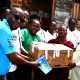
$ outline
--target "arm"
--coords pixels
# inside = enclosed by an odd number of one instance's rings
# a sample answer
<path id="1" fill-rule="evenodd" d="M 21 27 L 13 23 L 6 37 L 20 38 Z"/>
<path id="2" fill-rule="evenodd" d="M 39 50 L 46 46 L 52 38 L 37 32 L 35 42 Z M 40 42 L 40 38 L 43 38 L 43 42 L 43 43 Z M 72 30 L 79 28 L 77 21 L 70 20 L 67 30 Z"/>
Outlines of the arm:
<path id="1" fill-rule="evenodd" d="M 58 39 L 52 39 L 47 42 L 48 43 L 58 43 L 57 40 Z"/>
<path id="2" fill-rule="evenodd" d="M 68 65 L 70 70 L 71 69 L 75 67 L 80 67 L 80 55 L 78 51 L 77 51 L 73 53 L 73 63 L 69 63 Z"/>
<path id="3" fill-rule="evenodd" d="M 68 66 L 69 69 L 74 69 L 72 68 L 76 67 L 76 63 L 69 63 Z"/>
<path id="4" fill-rule="evenodd" d="M 30 58 L 31 58 L 31 54 L 33 54 L 31 52 L 27 52 L 21 44 L 21 53 L 26 56 Z"/>
<path id="5" fill-rule="evenodd" d="M 25 59 L 19 55 L 18 54 L 17 52 L 12 52 L 14 53 L 7 54 L 8 57 L 11 61 L 12 62 L 19 65 L 32 66 L 33 67 L 37 66 L 37 63 L 35 62 L 31 62 Z"/>
<path id="6" fill-rule="evenodd" d="M 22 45 L 21 44 L 21 48 L 19 49 L 21 49 L 21 53 L 26 56 L 28 56 L 28 52 L 26 51 Z"/>
<path id="7" fill-rule="evenodd" d="M 17 54 L 19 55 L 25 59 L 29 61 L 33 61 L 32 58 L 29 57 L 22 54 Z"/>
<path id="8" fill-rule="evenodd" d="M 29 54 L 24 48 L 22 44 L 22 42 L 23 44 L 26 38 L 27 37 L 28 39 L 27 35 L 28 37 L 28 33 L 27 29 L 22 29 L 21 32 L 22 33 L 21 40 L 21 46 L 20 50 L 21 48 L 21 53 L 26 56 L 30 57 Z"/>
<path id="9" fill-rule="evenodd" d="M 18 56 L 17 52 L 14 51 L 16 51 L 15 46 L 13 42 L 13 36 L 11 31 L 9 30 L 11 29 L 7 29 L 9 28 L 4 25 L 4 28 L 0 29 L 0 33 L 4 34 L 1 36 L 0 37 L 0 46 L 4 52 L 5 56 L 6 54 L 7 56 L 10 60 L 12 62 L 16 64 L 25 65 L 26 66 L 30 66 L 34 67 L 38 65 L 37 64 L 36 62 L 31 62 L 25 59 L 19 55 Z M 4 36 L 4 37 L 3 38 L 3 36 Z"/>

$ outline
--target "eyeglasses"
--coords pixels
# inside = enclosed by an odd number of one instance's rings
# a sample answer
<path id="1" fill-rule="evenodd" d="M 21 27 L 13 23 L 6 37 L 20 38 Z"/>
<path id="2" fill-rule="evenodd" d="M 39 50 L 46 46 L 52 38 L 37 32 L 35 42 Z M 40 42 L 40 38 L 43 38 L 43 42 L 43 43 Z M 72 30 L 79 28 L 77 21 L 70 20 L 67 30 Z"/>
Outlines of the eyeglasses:
<path id="1" fill-rule="evenodd" d="M 25 22 L 25 21 L 22 17 L 18 15 L 14 15 L 15 19 L 18 20 L 20 19 L 20 22 Z"/>

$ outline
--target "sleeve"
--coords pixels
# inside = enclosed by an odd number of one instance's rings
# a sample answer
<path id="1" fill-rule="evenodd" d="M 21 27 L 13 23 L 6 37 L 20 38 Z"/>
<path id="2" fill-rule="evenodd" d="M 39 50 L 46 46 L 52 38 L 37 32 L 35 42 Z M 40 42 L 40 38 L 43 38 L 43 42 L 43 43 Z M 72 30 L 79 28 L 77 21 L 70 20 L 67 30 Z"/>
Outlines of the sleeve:
<path id="1" fill-rule="evenodd" d="M 73 62 L 77 64 L 75 65 L 80 67 L 80 52 L 79 54 L 80 51 L 76 51 L 75 53 L 74 51 L 73 58 Z"/>
<path id="2" fill-rule="evenodd" d="M 56 43 L 55 39 L 52 39 L 47 42 L 48 43 Z"/>
<path id="3" fill-rule="evenodd" d="M 39 42 L 42 42 L 41 38 L 39 36 Z"/>
<path id="4" fill-rule="evenodd" d="M 80 68 L 80 62 L 78 62 L 77 61 L 76 66 L 79 66 Z"/>
<path id="5" fill-rule="evenodd" d="M 67 41 L 67 43 L 64 43 L 65 45 L 73 49 L 74 49 L 74 46 L 72 42 L 71 41 Z"/>
<path id="6" fill-rule="evenodd" d="M 77 39 L 78 41 L 78 45 L 80 42 L 80 31 L 79 31 Z"/>
<path id="7" fill-rule="evenodd" d="M 22 34 L 21 39 L 24 43 L 24 30 L 22 28 L 21 32 Z"/>
<path id="8" fill-rule="evenodd" d="M 37 34 L 38 41 L 41 42 L 42 42 L 42 40 Z"/>
<path id="9" fill-rule="evenodd" d="M 3 31 L 5 30 L 0 30 L 0 45 L 5 54 L 9 54 L 16 51 L 15 47 L 13 43 L 13 36 L 12 36 L 11 32 L 7 32 L 7 30 Z"/>
<path id="10" fill-rule="evenodd" d="M 21 38 L 22 42 L 24 42 L 26 37 L 24 36 L 28 35 L 26 33 L 28 32 L 24 29 L 21 30 L 22 35 Z"/>

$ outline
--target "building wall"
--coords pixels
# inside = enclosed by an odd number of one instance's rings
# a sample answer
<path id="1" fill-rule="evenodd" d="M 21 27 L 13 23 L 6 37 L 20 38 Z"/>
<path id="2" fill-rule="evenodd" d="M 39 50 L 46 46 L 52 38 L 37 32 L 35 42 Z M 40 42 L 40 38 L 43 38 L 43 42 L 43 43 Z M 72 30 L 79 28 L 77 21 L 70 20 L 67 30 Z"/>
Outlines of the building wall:
<path id="1" fill-rule="evenodd" d="M 78 0 L 75 0 L 75 2 L 72 9 L 72 16 L 73 18 L 80 19 L 80 2 L 76 2 L 76 1 L 78 1 Z M 22 6 L 22 2 L 24 2 L 25 0 L 11 0 L 12 4 L 13 7 L 21 7 Z M 54 4 L 52 9 L 52 14 L 54 13 L 54 9 L 53 8 L 54 8 Z M 52 19 L 54 15 L 52 15 Z M 50 10 L 49 8 L 48 10 Z M 34 1 L 37 1 L 37 0 Z M 55 1 L 55 0 L 52 0 Z M 27 1 L 27 0 L 26 0 Z M 38 5 L 37 5 L 38 6 Z M 46 10 L 46 9 L 45 9 Z"/>
<path id="2" fill-rule="evenodd" d="M 76 3 L 76 1 L 73 6 L 72 13 L 72 17 L 78 19 L 80 19 L 80 3 Z"/>
<path id="3" fill-rule="evenodd" d="M 21 7 L 22 5 L 22 0 L 11 0 L 12 6 L 15 7 Z"/>

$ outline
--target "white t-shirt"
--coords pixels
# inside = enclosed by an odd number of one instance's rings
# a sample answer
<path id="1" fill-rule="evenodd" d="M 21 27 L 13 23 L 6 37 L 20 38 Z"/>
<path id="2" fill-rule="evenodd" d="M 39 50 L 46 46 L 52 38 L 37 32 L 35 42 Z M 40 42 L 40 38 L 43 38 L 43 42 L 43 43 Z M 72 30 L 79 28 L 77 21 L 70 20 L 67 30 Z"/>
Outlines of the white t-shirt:
<path id="1" fill-rule="evenodd" d="M 80 42 L 80 30 L 79 32 L 76 28 L 74 31 L 70 31 L 68 28 L 67 33 L 67 40 L 72 42 L 74 46 L 75 49 Z"/>
<path id="2" fill-rule="evenodd" d="M 58 33 L 54 32 L 53 35 L 47 30 L 45 34 L 45 42 L 47 42 L 52 39 L 56 39 L 58 35 Z"/>
<path id="3" fill-rule="evenodd" d="M 49 33 L 48 29 L 47 31 L 45 31 L 42 29 L 40 29 L 37 33 L 37 35 L 41 38 L 42 42 L 47 42 L 51 39 L 55 39 L 56 38 L 58 34 L 55 32 L 54 31 L 53 35 Z"/>
<path id="4" fill-rule="evenodd" d="M 75 67 L 69 71 L 69 77 L 67 77 L 71 80 L 80 80 L 80 44 L 79 44 L 76 49 L 75 53 L 73 55 L 73 62 L 76 63 L 76 67 Z"/>
<path id="5" fill-rule="evenodd" d="M 40 29 L 36 34 L 41 38 L 42 42 L 45 42 L 45 31 L 42 29 Z"/>
<path id="6" fill-rule="evenodd" d="M 20 28 L 17 29 L 12 31 L 13 35 L 14 44 L 16 48 L 16 52 L 21 53 L 20 50 L 20 45 L 22 45 L 21 40 L 21 32 Z M 18 67 L 14 64 L 12 64 L 10 69 L 9 72 L 12 72 L 16 70 L 17 68 Z"/>
<path id="7" fill-rule="evenodd" d="M 14 39 L 14 42 L 16 49 L 17 52 L 20 53 L 20 47 L 22 43 L 21 42 L 21 32 L 20 28 L 17 29 L 12 31 Z"/>

